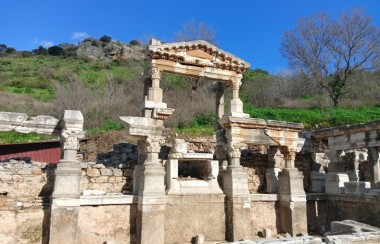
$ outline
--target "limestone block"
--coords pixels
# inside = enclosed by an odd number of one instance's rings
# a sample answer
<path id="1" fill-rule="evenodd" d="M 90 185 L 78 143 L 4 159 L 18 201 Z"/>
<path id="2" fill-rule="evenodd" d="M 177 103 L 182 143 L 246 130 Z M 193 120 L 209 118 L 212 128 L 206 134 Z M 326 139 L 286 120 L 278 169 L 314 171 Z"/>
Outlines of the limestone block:
<path id="1" fill-rule="evenodd" d="M 113 175 L 118 177 L 123 175 L 123 173 L 121 169 L 112 169 Z M 133 172 L 132 173 L 133 175 Z"/>
<path id="2" fill-rule="evenodd" d="M 34 132 L 44 134 L 51 134 L 58 133 L 59 129 L 57 128 L 59 124 L 59 120 L 53 117 L 49 116 L 39 115 L 41 116 L 32 117 L 28 120 L 25 121 L 20 125 L 15 128 L 15 131 L 22 132 L 20 133 L 25 133 Z"/>
<path id="3" fill-rule="evenodd" d="M 100 183 L 104 183 L 108 182 L 108 178 L 110 177 L 107 176 L 102 176 L 95 178 L 97 180 L 94 182 Z"/>
<path id="4" fill-rule="evenodd" d="M 279 179 L 279 189 L 278 193 L 281 195 L 305 195 L 305 193 L 303 185 L 303 174 L 296 168 L 285 168 L 280 172 L 278 177 Z"/>
<path id="5" fill-rule="evenodd" d="M 321 193 L 325 192 L 325 182 L 326 174 L 323 172 L 319 172 L 313 171 L 310 173 L 311 185 L 311 191 L 317 193 Z"/>
<path id="6" fill-rule="evenodd" d="M 325 185 L 326 189 L 326 193 L 331 194 L 343 194 L 344 192 L 344 183 L 349 181 L 348 175 L 344 173 L 330 172 L 329 171 L 326 175 Z"/>
<path id="7" fill-rule="evenodd" d="M 61 124 L 62 128 L 69 130 L 79 131 L 83 131 L 83 126 L 84 120 L 83 116 L 81 112 L 76 110 L 65 110 Z"/>
<path id="8" fill-rule="evenodd" d="M 223 191 L 226 195 L 231 196 L 249 195 L 247 174 L 245 170 L 240 166 L 228 166 L 227 169 L 222 172 L 223 182 Z"/>
<path id="9" fill-rule="evenodd" d="M 96 177 L 100 176 L 100 171 L 98 169 L 92 168 L 91 169 L 87 169 L 86 173 L 88 175 L 86 176 L 92 177 Z"/>
<path id="10" fill-rule="evenodd" d="M 366 192 L 366 183 L 364 182 L 344 182 L 344 186 L 345 194 L 350 195 L 364 195 Z"/>
<path id="11" fill-rule="evenodd" d="M 0 131 L 11 131 L 15 129 L 16 127 L 16 126 L 20 125 L 25 121 L 27 120 L 28 116 L 24 113 L 20 113 L 4 112 L 0 112 Z"/>
<path id="12" fill-rule="evenodd" d="M 100 169 L 100 172 L 102 176 L 111 176 L 113 173 L 111 169 L 105 168 L 104 169 Z"/>

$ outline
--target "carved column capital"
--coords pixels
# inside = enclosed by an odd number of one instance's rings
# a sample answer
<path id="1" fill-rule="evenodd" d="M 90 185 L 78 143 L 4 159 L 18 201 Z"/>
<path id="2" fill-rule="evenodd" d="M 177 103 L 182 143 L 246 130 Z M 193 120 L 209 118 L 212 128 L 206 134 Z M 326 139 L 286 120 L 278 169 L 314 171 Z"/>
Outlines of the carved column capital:
<path id="1" fill-rule="evenodd" d="M 151 77 L 152 79 L 156 79 L 160 80 L 161 79 L 161 75 L 162 73 L 158 68 L 152 67 L 151 70 Z"/>
<path id="2" fill-rule="evenodd" d="M 84 138 L 86 132 L 82 131 L 66 130 L 62 130 L 61 137 L 61 144 L 63 145 L 63 149 L 66 150 L 78 150 L 79 148 L 79 139 Z"/>

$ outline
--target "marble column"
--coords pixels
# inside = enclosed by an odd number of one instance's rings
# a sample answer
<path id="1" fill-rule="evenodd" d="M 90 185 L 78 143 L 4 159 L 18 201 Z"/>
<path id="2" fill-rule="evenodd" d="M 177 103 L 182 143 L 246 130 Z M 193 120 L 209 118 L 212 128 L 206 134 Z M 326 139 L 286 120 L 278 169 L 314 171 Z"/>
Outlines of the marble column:
<path id="1" fill-rule="evenodd" d="M 134 190 L 138 191 L 138 207 L 137 230 L 137 243 L 164 243 L 164 235 L 165 231 L 164 227 L 165 217 L 165 206 L 166 202 L 165 191 L 165 173 L 164 168 L 159 158 L 161 136 L 148 136 L 139 140 L 138 144 L 141 149 L 145 148 L 146 159 L 141 166 L 140 173 L 139 188 Z"/>
<path id="2" fill-rule="evenodd" d="M 242 77 L 237 77 L 231 81 L 232 91 L 232 98 L 230 101 L 228 112 L 228 114 L 227 115 L 232 117 L 249 118 L 249 115 L 244 113 L 243 112 L 243 103 L 239 97 L 239 90 L 242 83 L 241 82 Z"/>
<path id="3" fill-rule="evenodd" d="M 278 191 L 280 202 L 280 215 L 281 231 L 286 232 L 293 236 L 302 235 L 307 235 L 307 217 L 306 198 L 306 194 L 304 190 L 303 181 L 303 175 L 295 166 L 295 159 L 297 151 L 289 147 L 288 150 L 284 152 L 285 164 L 285 168 L 280 172 L 278 176 L 279 180 L 279 187 Z"/>
<path id="4" fill-rule="evenodd" d="M 248 181 L 247 173 L 240 164 L 241 149 L 242 145 L 239 143 L 231 143 L 227 143 L 227 150 L 229 158 L 227 169 L 223 173 L 223 192 L 227 195 L 226 199 L 227 203 L 227 232 L 226 236 L 228 241 L 237 241 L 243 239 L 249 239 L 251 235 L 251 203 L 250 194 L 248 188 Z"/>
<path id="5" fill-rule="evenodd" d="M 62 157 L 57 166 L 55 173 L 55 184 L 54 188 L 51 215 L 50 238 L 49 243 L 53 244 L 66 243 L 77 243 L 79 206 L 80 190 L 80 184 L 81 170 L 80 163 L 76 158 L 79 147 L 79 139 L 84 137 L 83 124 L 83 117 L 80 111 L 66 110 L 61 123 L 62 127 L 61 140 L 61 145 L 63 150 Z"/>

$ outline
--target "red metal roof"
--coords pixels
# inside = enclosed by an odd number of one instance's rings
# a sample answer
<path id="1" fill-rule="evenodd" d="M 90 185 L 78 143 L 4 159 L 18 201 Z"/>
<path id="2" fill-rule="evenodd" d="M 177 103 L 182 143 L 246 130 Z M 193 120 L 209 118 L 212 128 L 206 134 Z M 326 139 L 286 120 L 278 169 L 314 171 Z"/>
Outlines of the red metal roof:
<path id="1" fill-rule="evenodd" d="M 61 157 L 61 149 L 59 141 L 49 141 L 45 142 L 24 143 L 20 144 L 6 144 L 0 145 L 0 162 L 10 158 L 16 158 L 29 157 L 33 161 L 51 163 L 58 163 Z"/>

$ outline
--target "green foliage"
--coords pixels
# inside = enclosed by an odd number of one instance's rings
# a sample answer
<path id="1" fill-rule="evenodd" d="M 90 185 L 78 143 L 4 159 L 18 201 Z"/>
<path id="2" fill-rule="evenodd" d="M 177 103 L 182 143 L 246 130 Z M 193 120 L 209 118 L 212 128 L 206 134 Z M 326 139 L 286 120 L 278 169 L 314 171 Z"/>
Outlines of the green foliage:
<path id="1" fill-rule="evenodd" d="M 0 132 L 0 144 L 22 143 L 29 142 L 34 142 L 50 140 L 55 139 L 55 138 L 51 136 L 34 133 L 30 133 L 24 134 L 26 133 L 12 132 Z"/>
<path id="2" fill-rule="evenodd" d="M 28 51 L 23 51 L 22 50 L 21 55 L 23 58 L 28 58 L 32 56 L 32 52 Z"/>
<path id="3" fill-rule="evenodd" d="M 120 121 L 115 121 L 109 120 L 104 123 L 98 128 L 88 129 L 85 133 L 89 136 L 93 136 L 97 135 L 110 131 L 115 131 L 113 130 L 119 131 L 124 129 L 124 123 Z"/>
<path id="4" fill-rule="evenodd" d="M 355 108 L 316 108 L 310 109 L 288 108 L 249 108 L 244 111 L 254 118 L 261 118 L 267 120 L 274 120 L 295 122 L 299 123 L 303 123 L 306 129 L 314 129 L 324 127 L 331 127 L 349 124 L 369 122 L 368 121 L 380 119 L 380 107 L 359 107 Z"/>
<path id="5" fill-rule="evenodd" d="M 49 55 L 56 56 L 61 56 L 65 54 L 65 53 L 64 49 L 58 46 L 51 46 L 53 47 L 49 47 L 48 50 L 47 49 Z"/>
<path id="6" fill-rule="evenodd" d="M 98 40 L 105 43 L 108 43 L 112 41 L 112 38 L 110 36 L 104 35 Z"/>
<path id="7" fill-rule="evenodd" d="M 5 51 L 7 54 L 11 54 L 17 51 L 16 50 L 16 49 L 12 47 L 7 47 Z"/>
<path id="8" fill-rule="evenodd" d="M 47 49 L 42 46 L 40 46 L 36 49 L 32 50 L 32 53 L 35 55 L 47 55 L 48 53 Z"/>
<path id="9" fill-rule="evenodd" d="M 140 41 L 136 40 L 131 40 L 129 43 L 130 45 L 135 46 L 140 46 L 141 45 Z"/>

